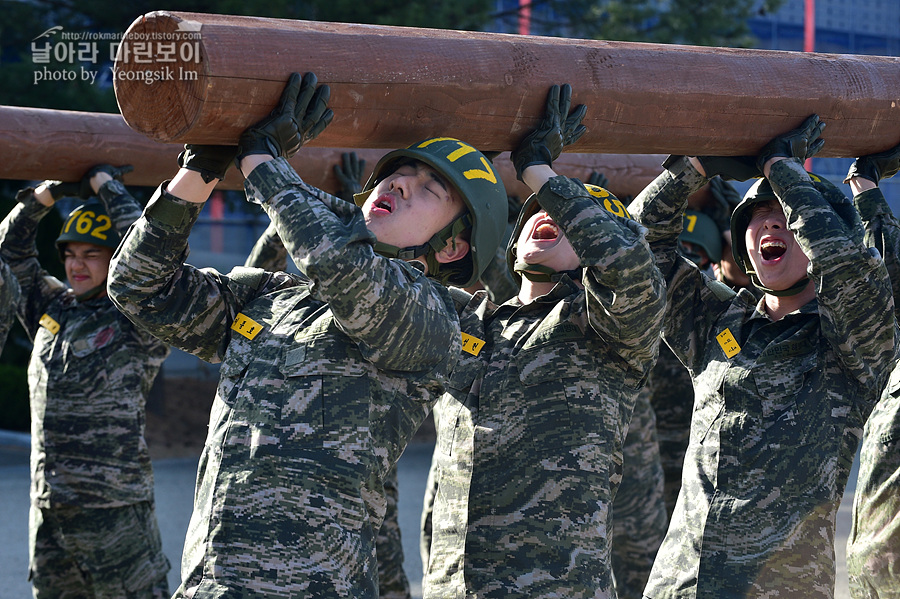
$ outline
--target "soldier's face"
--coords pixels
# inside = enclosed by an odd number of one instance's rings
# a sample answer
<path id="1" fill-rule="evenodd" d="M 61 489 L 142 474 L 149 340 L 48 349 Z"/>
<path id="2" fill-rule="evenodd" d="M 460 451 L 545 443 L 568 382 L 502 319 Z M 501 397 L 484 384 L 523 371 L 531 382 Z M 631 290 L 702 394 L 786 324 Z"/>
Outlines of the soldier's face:
<path id="1" fill-rule="evenodd" d="M 775 290 L 785 290 L 807 275 L 808 258 L 797 243 L 793 234 L 787 227 L 786 219 L 779 202 L 773 200 L 755 206 L 745 234 L 745 240 L 750 260 L 761 282 L 765 287 Z"/>
<path id="2" fill-rule="evenodd" d="M 580 266 L 580 260 L 562 231 L 544 210 L 539 210 L 527 220 L 521 231 L 517 240 L 516 257 L 529 264 L 546 266 L 558 272 L 576 269 Z"/>
<path id="3" fill-rule="evenodd" d="M 64 264 L 67 278 L 70 286 L 77 296 L 103 284 L 107 277 L 110 261 L 114 251 L 110 248 L 82 242 L 68 242 L 64 251 Z M 106 291 L 104 289 L 101 295 L 105 295 Z"/>
<path id="4" fill-rule="evenodd" d="M 386 177 L 374 188 L 362 208 L 367 228 L 374 233 L 380 242 L 399 247 L 413 246 L 423 244 L 465 211 L 465 204 L 456 191 L 439 173 L 422 163 L 417 162 L 402 166 Z"/>

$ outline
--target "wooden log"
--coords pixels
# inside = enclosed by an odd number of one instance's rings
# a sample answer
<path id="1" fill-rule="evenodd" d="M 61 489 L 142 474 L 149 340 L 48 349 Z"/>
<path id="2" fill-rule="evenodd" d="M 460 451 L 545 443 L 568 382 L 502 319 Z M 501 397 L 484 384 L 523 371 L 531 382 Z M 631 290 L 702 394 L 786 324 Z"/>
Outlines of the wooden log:
<path id="1" fill-rule="evenodd" d="M 160 143 L 136 132 L 127 126 L 121 115 L 7 106 L 0 106 L 0 178 L 20 180 L 56 179 L 76 182 L 93 166 L 101 163 L 132 164 L 135 170 L 124 177 L 126 185 L 154 187 L 175 174 L 181 145 Z M 587 181 L 592 171 L 602 172 L 610 179 L 609 190 L 621 197 L 635 195 L 661 171 L 662 155 L 563 154 L 555 163 L 558 172 Z M 335 193 L 339 185 L 332 168 L 350 148 L 304 147 L 290 162 L 304 180 L 317 187 Z M 508 152 L 497 157 L 494 163 L 510 194 L 525 199 L 530 192 L 516 177 Z M 377 162 L 388 150 L 365 148 L 354 151 L 367 163 L 367 178 Z M 242 178 L 233 168 L 218 189 L 242 189 Z"/>
<path id="2" fill-rule="evenodd" d="M 772 137 L 798 126 L 809 114 L 818 113 L 827 124 L 823 155 L 852 157 L 890 148 L 900 142 L 900 58 L 649 44 L 259 18 L 158 11 L 139 17 L 128 29 L 116 59 L 114 87 L 121 111 L 130 127 L 155 139 L 168 142 L 229 143 L 273 108 L 291 71 L 312 71 L 331 88 L 335 122 L 312 144 L 327 147 L 399 147 L 435 135 L 450 135 L 487 150 L 510 150 L 543 114 L 547 89 L 552 83 L 572 83 L 575 103 L 588 104 L 587 134 L 569 150 L 581 153 L 751 155 Z"/>

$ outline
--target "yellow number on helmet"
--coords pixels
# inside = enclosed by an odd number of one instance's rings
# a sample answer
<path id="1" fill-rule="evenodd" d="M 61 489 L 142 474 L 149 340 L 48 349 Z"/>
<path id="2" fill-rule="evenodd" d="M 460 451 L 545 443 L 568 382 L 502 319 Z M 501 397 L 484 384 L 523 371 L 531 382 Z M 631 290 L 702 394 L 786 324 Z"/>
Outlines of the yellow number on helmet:
<path id="1" fill-rule="evenodd" d="M 93 218 L 97 215 L 92 211 L 87 210 L 82 212 L 77 221 L 75 226 L 76 230 L 79 234 L 87 234 L 93 227 Z"/>
<path id="2" fill-rule="evenodd" d="M 688 223 L 687 226 L 687 232 L 693 232 L 695 228 L 698 219 L 697 215 L 693 215 L 685 214 L 684 216 Z"/>

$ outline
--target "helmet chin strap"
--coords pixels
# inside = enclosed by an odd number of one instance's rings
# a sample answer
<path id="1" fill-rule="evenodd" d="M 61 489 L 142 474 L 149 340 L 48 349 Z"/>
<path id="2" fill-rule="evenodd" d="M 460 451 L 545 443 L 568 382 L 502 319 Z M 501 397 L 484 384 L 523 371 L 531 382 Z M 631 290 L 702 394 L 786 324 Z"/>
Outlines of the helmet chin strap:
<path id="1" fill-rule="evenodd" d="M 105 291 L 106 287 L 106 279 L 104 279 L 103 283 L 82 293 L 75 296 L 76 301 L 80 303 L 93 299 L 97 297 Z"/>
<path id="2" fill-rule="evenodd" d="M 582 271 L 580 268 L 572 270 L 561 271 L 556 271 L 543 265 L 533 265 L 517 259 L 514 265 L 514 271 L 518 273 L 525 278 L 532 282 L 550 282 L 557 283 L 565 274 L 573 280 L 580 281 L 582 277 Z"/>
<path id="3" fill-rule="evenodd" d="M 756 287 L 771 295 L 779 297 L 787 297 L 796 295 L 805 290 L 809 282 L 808 277 L 804 277 L 798 280 L 797 282 L 786 289 L 782 290 L 773 290 L 763 286 L 755 272 L 752 271 L 747 273 L 750 278 L 752 284 Z"/>
<path id="4" fill-rule="evenodd" d="M 424 254 L 429 274 L 446 285 L 448 278 L 452 276 L 453 272 L 441 273 L 441 263 L 437 261 L 436 254 L 445 248 L 450 240 L 455 244 L 455 237 L 465 230 L 471 227 L 472 221 L 470 214 L 466 213 L 455 220 L 432 236 L 426 243 L 416 246 L 410 246 L 403 248 L 377 241 L 374 246 L 375 253 L 388 258 L 396 258 L 406 261 L 413 260 Z"/>

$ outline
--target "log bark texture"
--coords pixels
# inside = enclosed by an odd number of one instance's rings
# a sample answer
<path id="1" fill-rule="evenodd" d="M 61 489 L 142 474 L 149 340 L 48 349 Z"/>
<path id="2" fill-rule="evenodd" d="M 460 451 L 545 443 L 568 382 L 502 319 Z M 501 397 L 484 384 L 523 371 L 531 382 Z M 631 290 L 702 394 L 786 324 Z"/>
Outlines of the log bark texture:
<path id="1" fill-rule="evenodd" d="M 170 142 L 229 143 L 273 108 L 291 71 L 312 71 L 331 88 L 335 121 L 311 144 L 326 147 L 400 147 L 436 135 L 454 136 L 484 150 L 511 150 L 543 114 L 547 88 L 554 83 L 571 83 L 575 102 L 587 104 L 587 134 L 570 150 L 581 153 L 738 155 L 755 153 L 772 137 L 798 126 L 809 114 L 818 113 L 827 124 L 823 156 L 853 157 L 893 147 L 900 139 L 900 58 L 615 42 L 351 24 L 330 23 L 159 11 L 140 16 L 127 31 L 116 61 L 114 86 L 121 111 L 130 126 L 156 140 Z"/>
<path id="2" fill-rule="evenodd" d="M 93 166 L 101 163 L 134 165 L 134 171 L 125 176 L 126 185 L 153 187 L 177 173 L 177 157 L 183 146 L 157 142 L 130 129 L 121 115 L 8 106 L 0 106 L 0 178 L 19 180 L 57 179 L 76 182 Z M 609 178 L 609 190 L 620 197 L 637 194 L 661 171 L 662 155 L 563 154 L 554 164 L 559 173 L 587 181 L 592 171 L 602 172 Z M 306 182 L 334 194 L 339 189 L 333 166 L 340 163 L 342 152 L 355 151 L 366 163 L 366 178 L 371 173 L 376 163 L 389 150 L 368 148 L 353 150 L 346 148 L 304 147 L 291 160 L 292 165 Z M 510 194 L 524 200 L 530 193 L 526 186 L 517 180 L 507 152 L 495 158 L 495 165 Z M 242 189 L 242 180 L 236 169 L 230 169 L 226 180 L 218 185 L 218 189 Z"/>

